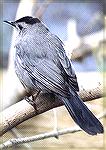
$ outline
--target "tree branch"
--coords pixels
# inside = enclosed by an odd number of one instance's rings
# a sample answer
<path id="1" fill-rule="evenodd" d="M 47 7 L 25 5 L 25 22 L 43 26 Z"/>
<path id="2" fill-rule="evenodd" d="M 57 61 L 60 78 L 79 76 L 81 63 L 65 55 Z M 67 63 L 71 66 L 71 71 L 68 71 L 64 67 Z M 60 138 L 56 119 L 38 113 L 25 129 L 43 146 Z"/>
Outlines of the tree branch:
<path id="1" fill-rule="evenodd" d="M 34 116 L 38 115 L 47 111 L 53 108 L 58 107 L 62 105 L 63 105 L 61 101 L 55 97 L 54 99 L 53 95 L 52 95 L 45 93 L 40 93 L 40 94 L 35 101 L 36 106 L 36 110 L 25 100 L 23 100 L 13 105 L 6 109 L 0 114 L 0 118 L 2 118 L 2 120 L 0 124 L 0 136 L 2 135 L 17 125 L 30 118 Z M 100 82 L 99 81 L 96 85 L 96 86 L 89 90 L 82 87 L 79 93 L 79 94 L 83 101 L 89 101 L 94 99 L 101 98 L 103 95 L 103 88 Z"/>
<path id="2" fill-rule="evenodd" d="M 29 137 L 19 138 L 12 139 L 7 141 L 4 143 L 0 145 L 0 148 L 4 149 L 2 148 L 8 148 L 14 145 L 26 143 L 45 139 L 52 137 L 56 137 L 58 134 L 58 136 L 70 133 L 74 133 L 79 131 L 83 131 L 82 130 L 79 126 L 76 126 L 74 127 L 62 129 L 56 131 L 52 131 L 50 132 L 37 135 Z M 106 116 L 106 111 L 105 111 L 101 114 L 99 114 L 97 118 L 100 119 Z"/>

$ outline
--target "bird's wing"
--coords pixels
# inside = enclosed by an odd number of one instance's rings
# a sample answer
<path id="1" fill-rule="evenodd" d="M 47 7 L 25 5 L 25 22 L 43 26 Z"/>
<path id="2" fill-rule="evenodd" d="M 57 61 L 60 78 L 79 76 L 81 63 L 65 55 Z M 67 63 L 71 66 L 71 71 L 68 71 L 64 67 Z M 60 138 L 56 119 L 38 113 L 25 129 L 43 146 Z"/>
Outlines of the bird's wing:
<path id="1" fill-rule="evenodd" d="M 25 69 L 28 73 L 31 80 L 32 78 L 33 85 L 35 81 L 36 84 L 36 80 L 39 84 L 40 83 L 39 85 L 41 89 L 44 88 L 47 90 L 47 89 L 55 93 L 57 93 L 61 95 L 61 96 L 68 97 L 69 91 L 69 87 L 67 83 L 65 81 L 61 74 L 61 70 L 53 63 L 54 62 L 46 59 L 41 59 L 40 58 L 39 63 L 37 63 L 30 61 L 30 58 L 26 55 L 25 57 L 21 59 L 21 58 L 22 57 L 18 56 L 20 60 L 19 62 L 20 62 L 21 67 Z M 43 84 L 43 88 L 42 86 Z"/>
<path id="2" fill-rule="evenodd" d="M 49 37 L 49 42 L 51 42 L 51 46 L 53 44 L 57 52 L 58 57 L 62 66 L 63 66 L 63 68 L 65 71 L 68 77 L 69 84 L 71 89 L 75 91 L 79 91 L 79 89 L 76 75 L 70 61 L 66 55 L 65 51 L 63 47 L 63 43 L 56 35 L 50 34 Z"/>
<path id="3" fill-rule="evenodd" d="M 27 42 L 19 44 L 16 46 L 18 54 L 19 53 L 24 53 L 22 54 L 19 54 L 18 56 L 20 60 L 19 62 L 21 63 L 20 65 L 27 71 L 30 77 L 33 81 L 34 83 L 34 80 L 40 83 L 46 88 L 47 88 L 52 91 L 56 92 L 61 95 L 63 96 L 67 96 L 69 92 L 69 88 L 74 91 L 78 91 L 78 87 L 77 80 L 76 76 L 73 70 L 70 62 L 65 53 L 63 46 L 62 46 L 63 44 L 60 39 L 56 36 L 51 34 L 49 35 L 50 34 L 46 35 L 46 39 L 44 38 L 41 36 L 34 39 L 36 40 L 31 43 L 30 41 L 28 45 Z M 42 54 L 45 50 L 47 55 L 49 52 L 49 59 L 44 56 L 44 54 Z M 60 69 L 60 66 L 54 62 L 54 58 L 55 59 L 60 63 L 62 67 Z M 56 56 L 52 58 L 52 54 Z M 37 40 L 38 38 L 39 42 L 37 44 Z M 37 62 L 36 58 L 40 60 Z M 18 48 L 19 50 L 20 51 L 18 53 Z M 37 48 L 36 49 L 36 50 L 33 49 Z M 21 45 L 24 44 L 23 46 Z M 22 55 L 22 59 L 21 56 L 21 55 Z M 23 48 L 24 46 L 24 50 Z"/>

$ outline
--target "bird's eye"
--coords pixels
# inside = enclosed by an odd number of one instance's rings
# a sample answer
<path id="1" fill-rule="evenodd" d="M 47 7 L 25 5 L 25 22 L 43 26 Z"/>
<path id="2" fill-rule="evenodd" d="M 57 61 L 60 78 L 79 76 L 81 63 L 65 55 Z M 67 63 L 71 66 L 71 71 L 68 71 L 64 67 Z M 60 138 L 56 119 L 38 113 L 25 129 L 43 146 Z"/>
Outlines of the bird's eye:
<path id="1" fill-rule="evenodd" d="M 22 30 L 24 28 L 20 25 L 18 25 L 19 29 Z"/>

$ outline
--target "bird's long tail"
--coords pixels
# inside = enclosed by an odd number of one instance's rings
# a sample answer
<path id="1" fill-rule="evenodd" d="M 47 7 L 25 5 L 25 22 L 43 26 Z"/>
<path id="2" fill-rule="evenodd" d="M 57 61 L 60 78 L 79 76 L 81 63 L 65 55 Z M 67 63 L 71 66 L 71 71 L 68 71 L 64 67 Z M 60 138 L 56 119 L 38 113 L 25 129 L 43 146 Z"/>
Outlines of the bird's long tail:
<path id="1" fill-rule="evenodd" d="M 64 98 L 62 99 L 68 111 L 73 119 L 80 127 L 81 128 L 86 132 L 91 135 L 96 135 L 98 133 L 103 133 L 104 131 L 102 124 L 100 122 L 87 107 L 80 98 L 76 92 L 75 95 L 71 95 L 71 98 L 69 100 Z"/>

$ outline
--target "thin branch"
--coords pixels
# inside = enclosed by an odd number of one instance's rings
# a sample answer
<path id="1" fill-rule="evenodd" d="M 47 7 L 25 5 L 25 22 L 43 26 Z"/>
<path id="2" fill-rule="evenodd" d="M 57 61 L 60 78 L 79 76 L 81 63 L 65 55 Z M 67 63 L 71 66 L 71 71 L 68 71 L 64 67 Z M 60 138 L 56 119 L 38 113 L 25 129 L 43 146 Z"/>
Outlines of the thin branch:
<path id="1" fill-rule="evenodd" d="M 57 137 L 58 134 L 58 136 L 66 134 L 73 133 L 80 131 L 81 131 L 83 130 L 79 128 L 81 127 L 75 126 L 75 127 L 62 129 L 56 131 L 52 131 L 50 132 L 37 135 L 29 137 L 21 138 L 13 139 L 9 140 L 4 143 L 0 145 L 0 148 L 4 149 L 2 148 L 6 148 L 16 145 L 26 143 L 45 139 L 52 137 Z M 98 115 L 98 119 L 100 119 L 106 116 L 106 109 L 104 112 Z"/>
<path id="2" fill-rule="evenodd" d="M 6 109 L 2 112 L 0 114 L 0 118 L 3 120 L 0 123 L 0 136 L 2 135 L 14 127 L 26 120 L 34 116 L 38 115 L 47 111 L 53 108 L 58 107 L 63 105 L 63 103 L 58 98 L 53 95 L 45 93 L 40 93 L 40 94 L 35 101 L 36 107 L 36 109 L 32 106 L 25 100 L 23 100 L 13 105 Z M 79 93 L 79 94 L 83 101 L 89 101 L 95 99 L 100 98 L 104 96 L 103 93 L 103 88 L 100 82 L 99 82 L 95 85 L 96 87 L 92 86 L 94 87 L 91 89 L 86 89 L 82 87 L 82 88 Z"/>
<path id="3" fill-rule="evenodd" d="M 40 2 L 40 7 L 38 7 L 37 11 L 36 11 L 34 16 L 35 16 L 41 19 L 48 6 L 52 3 L 53 0 L 46 0 L 41 4 Z"/>
<path id="4" fill-rule="evenodd" d="M 16 127 L 10 130 L 13 136 L 17 139 L 18 138 L 22 138 L 22 135 L 19 133 L 17 128 Z M 23 143 L 23 147 L 27 149 L 31 149 L 30 150 L 32 149 L 30 144 L 26 143 Z"/>
<path id="5" fill-rule="evenodd" d="M 92 49 L 89 45 L 85 44 L 84 43 L 82 38 L 82 42 L 79 47 L 73 50 L 71 56 L 71 58 L 70 59 L 75 61 L 79 61 L 84 60 L 82 59 L 89 55 L 91 55 L 93 51 L 92 50 Z"/>

